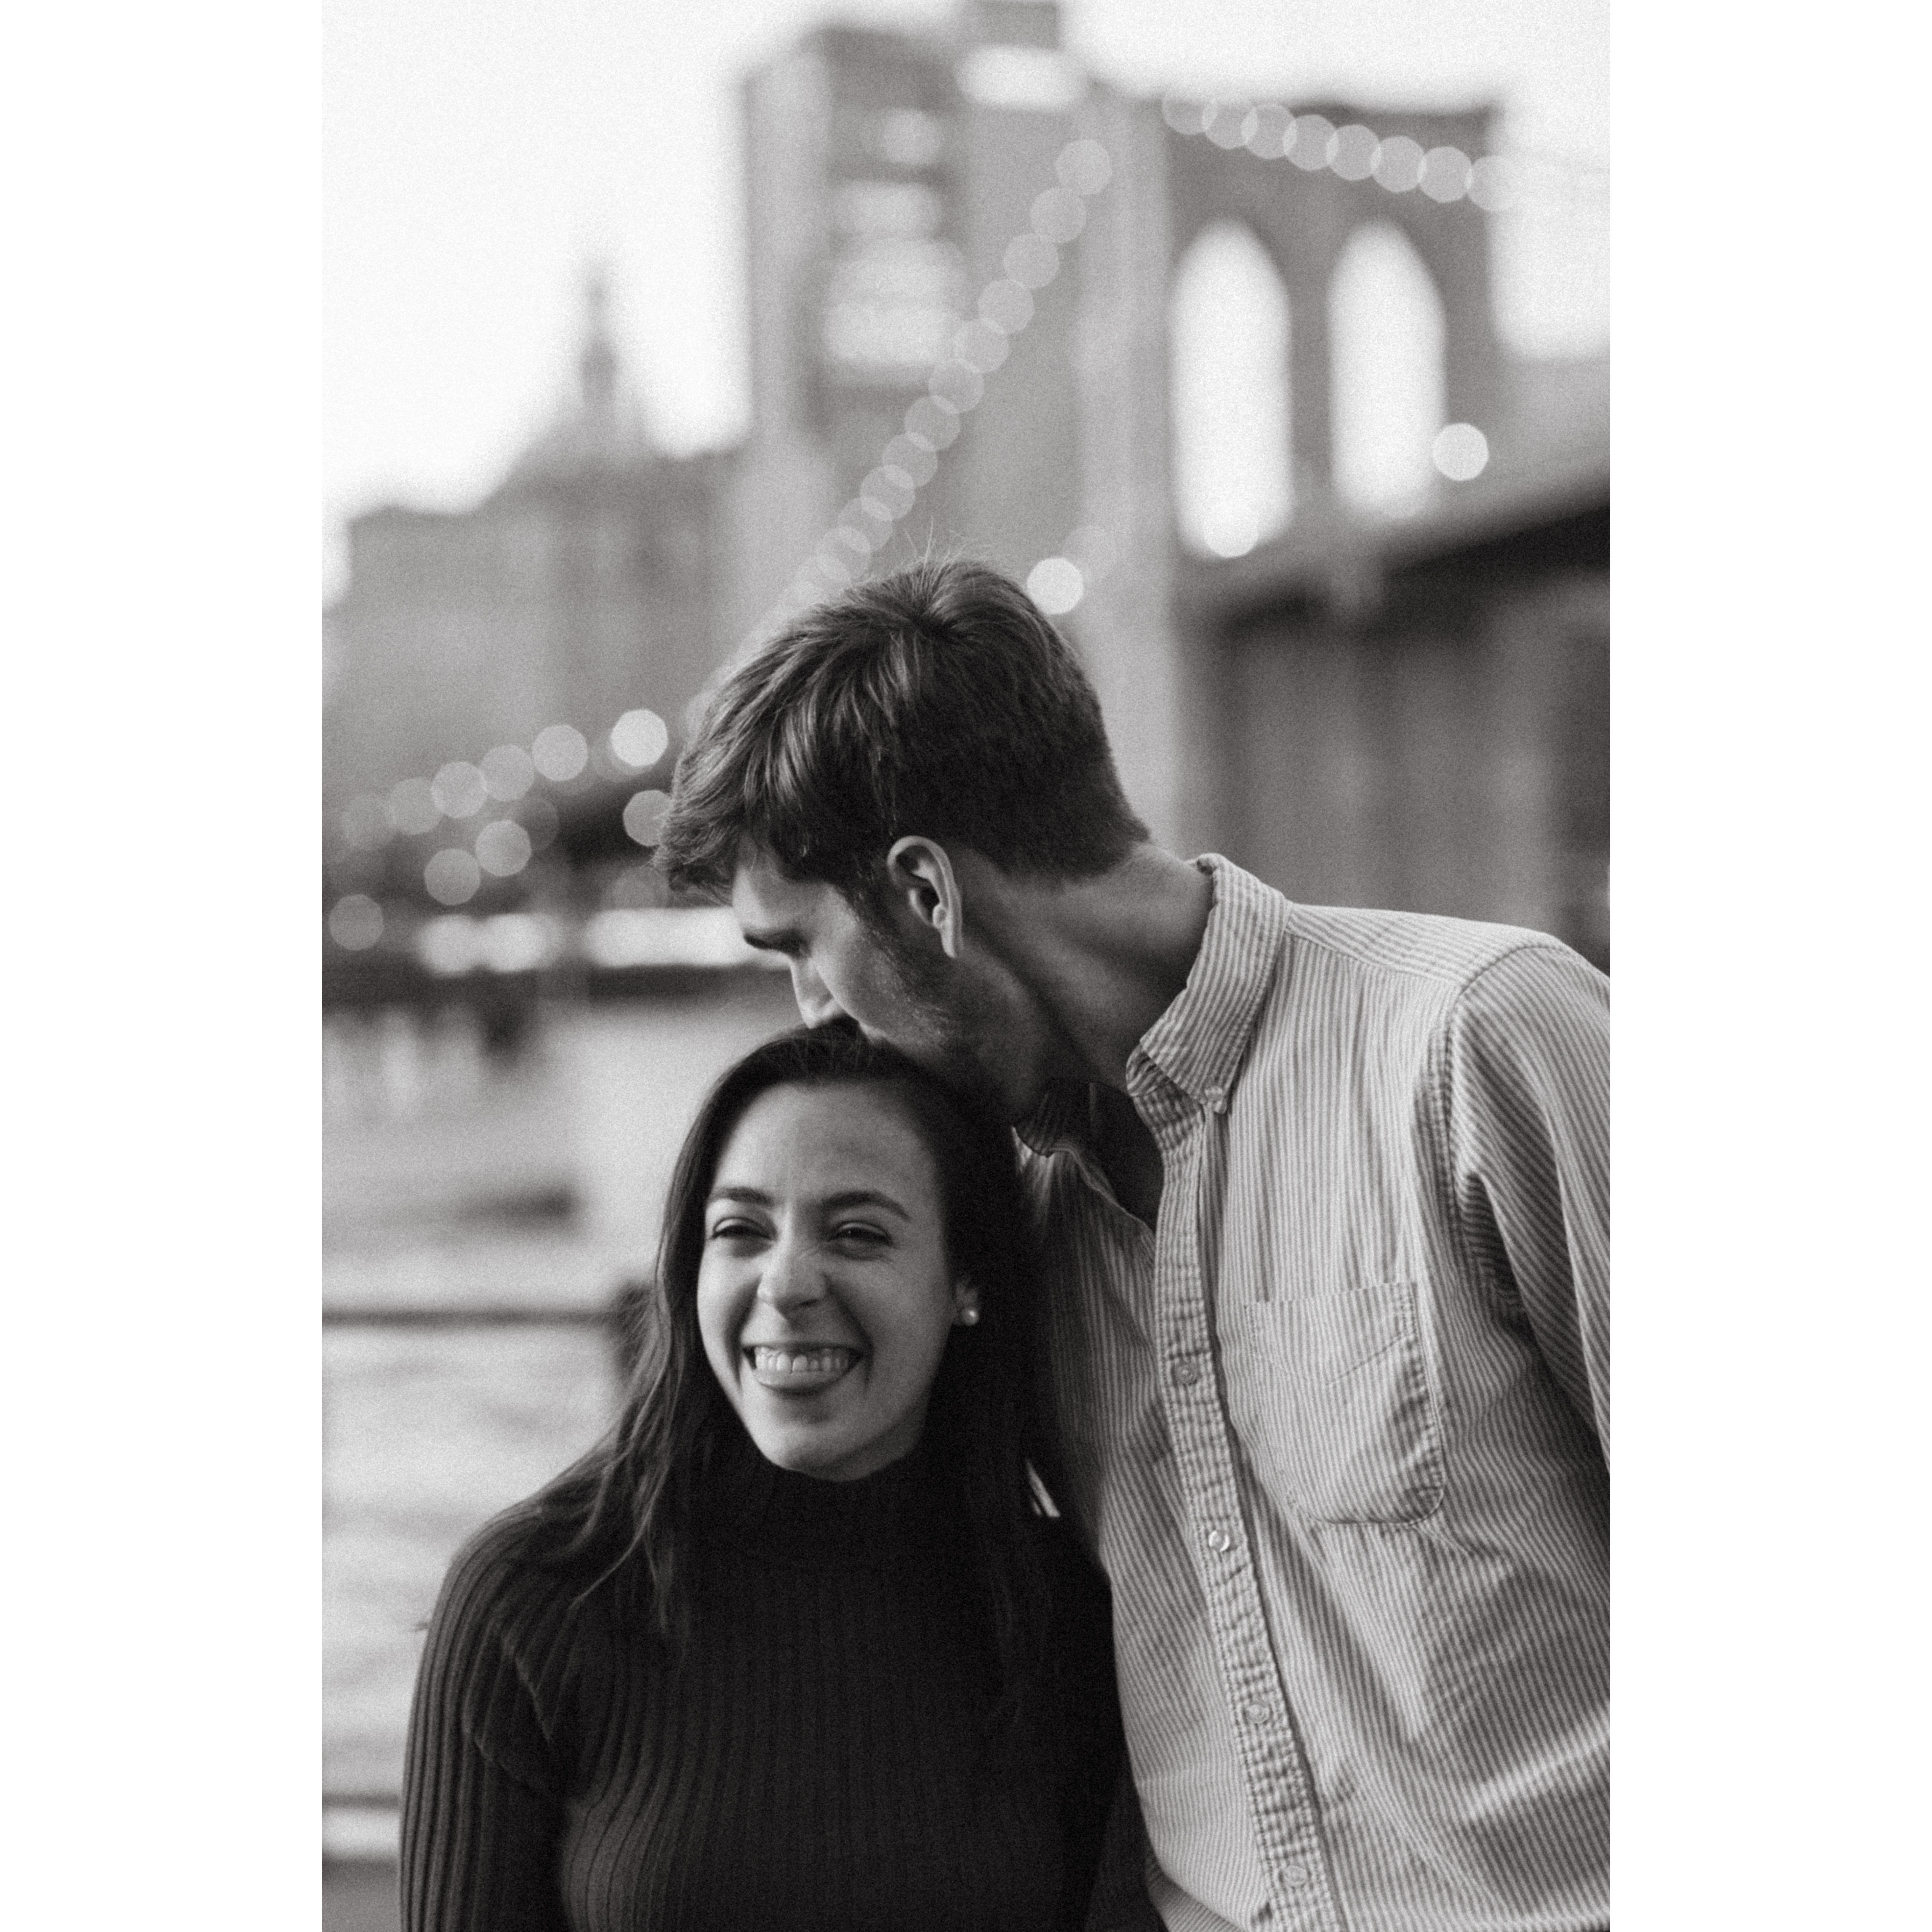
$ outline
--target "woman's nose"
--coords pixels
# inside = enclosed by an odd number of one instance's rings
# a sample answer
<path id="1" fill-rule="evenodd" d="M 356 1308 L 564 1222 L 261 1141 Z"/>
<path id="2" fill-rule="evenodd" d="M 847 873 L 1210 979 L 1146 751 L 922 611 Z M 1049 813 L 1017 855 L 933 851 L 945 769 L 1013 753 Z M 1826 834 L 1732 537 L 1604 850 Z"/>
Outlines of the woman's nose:
<path id="1" fill-rule="evenodd" d="M 781 1238 L 767 1250 L 757 1288 L 758 1298 L 782 1312 L 808 1305 L 822 1298 L 824 1290 L 819 1272 L 806 1245 L 787 1235 Z"/>

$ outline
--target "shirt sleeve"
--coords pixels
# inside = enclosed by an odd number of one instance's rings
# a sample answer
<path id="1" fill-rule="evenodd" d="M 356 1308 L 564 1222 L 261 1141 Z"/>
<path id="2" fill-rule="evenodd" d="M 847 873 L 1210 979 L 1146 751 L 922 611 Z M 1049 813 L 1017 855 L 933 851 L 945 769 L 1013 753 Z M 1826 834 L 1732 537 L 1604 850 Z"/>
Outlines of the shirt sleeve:
<path id="1" fill-rule="evenodd" d="M 403 1932 L 567 1932 L 558 1870 L 564 1815 L 562 1783 L 527 1670 L 518 1655 L 518 1583 L 500 1556 L 493 1556 L 487 1534 L 453 1564 L 432 1619 L 417 1682 L 407 1744 L 401 1828 L 401 1905 Z"/>
<path id="2" fill-rule="evenodd" d="M 1551 945 L 1511 952 L 1472 980 L 1460 998 L 1448 1022 L 1449 1129 L 1456 1202 L 1466 1239 L 1506 1303 L 1527 1322 L 1551 1374 L 1610 1454 L 1609 1298 L 1608 980 L 1577 955 Z"/>

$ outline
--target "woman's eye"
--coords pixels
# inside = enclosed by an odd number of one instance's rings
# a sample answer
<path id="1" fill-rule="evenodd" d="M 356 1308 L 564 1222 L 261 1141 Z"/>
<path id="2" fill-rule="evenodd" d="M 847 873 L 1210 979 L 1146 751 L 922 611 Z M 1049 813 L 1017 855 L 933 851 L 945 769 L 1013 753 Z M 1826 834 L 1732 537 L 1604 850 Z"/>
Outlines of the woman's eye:
<path id="1" fill-rule="evenodd" d="M 890 1238 L 884 1231 L 866 1224 L 844 1224 L 834 1231 L 834 1238 L 848 1245 L 860 1247 L 878 1247 L 886 1244 Z"/>
<path id="2" fill-rule="evenodd" d="M 738 1240 L 755 1238 L 759 1232 L 754 1224 L 740 1220 L 729 1220 L 715 1223 L 706 1238 L 714 1241 Z"/>

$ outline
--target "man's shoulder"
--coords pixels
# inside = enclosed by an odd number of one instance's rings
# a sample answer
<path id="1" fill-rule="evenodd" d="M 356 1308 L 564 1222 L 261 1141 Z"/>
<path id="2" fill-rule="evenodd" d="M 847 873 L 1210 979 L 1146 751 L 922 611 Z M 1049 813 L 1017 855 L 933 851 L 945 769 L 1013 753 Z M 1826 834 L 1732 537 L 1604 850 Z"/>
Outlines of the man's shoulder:
<path id="1" fill-rule="evenodd" d="M 1321 956 L 1342 974 L 1378 984 L 1393 995 L 1410 994 L 1432 1000 L 1449 999 L 1504 962 L 1525 955 L 1544 955 L 1594 970 L 1558 938 L 1530 928 L 1431 914 L 1360 908 L 1310 906 L 1284 900 L 1286 940 L 1291 946 Z"/>

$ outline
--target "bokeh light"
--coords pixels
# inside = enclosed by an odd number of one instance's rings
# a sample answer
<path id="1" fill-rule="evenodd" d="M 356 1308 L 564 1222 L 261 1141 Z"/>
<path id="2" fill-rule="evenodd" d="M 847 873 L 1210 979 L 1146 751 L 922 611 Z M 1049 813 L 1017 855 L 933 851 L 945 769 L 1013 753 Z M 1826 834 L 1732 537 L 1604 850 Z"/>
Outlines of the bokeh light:
<path id="1" fill-rule="evenodd" d="M 861 530 L 842 523 L 828 532 L 821 545 L 827 556 L 836 556 L 855 573 L 863 570 L 875 546 L 871 538 Z"/>
<path id="2" fill-rule="evenodd" d="M 1076 194 L 1090 196 L 1102 190 L 1112 178 L 1113 164 L 1106 148 L 1100 142 L 1090 137 L 1073 140 L 1062 149 L 1055 163 L 1056 174 L 1061 184 Z"/>
<path id="3" fill-rule="evenodd" d="M 980 317 L 1009 336 L 1018 334 L 1033 318 L 1035 304 L 1030 292 L 1017 280 L 1004 278 L 991 282 L 982 292 L 977 305 Z"/>
<path id="4" fill-rule="evenodd" d="M 1333 145 L 1330 166 L 1334 173 L 1351 182 L 1367 179 L 1375 167 L 1379 144 L 1377 136 L 1366 126 L 1358 123 L 1347 125 L 1337 130 Z"/>
<path id="5" fill-rule="evenodd" d="M 1294 123 L 1294 140 L 1288 151 L 1288 158 L 1293 164 L 1310 172 L 1318 170 L 1329 165 L 1337 131 L 1332 122 L 1317 113 L 1297 116 Z"/>
<path id="6" fill-rule="evenodd" d="M 476 856 L 480 868 L 495 877 L 508 878 L 519 873 L 530 861 L 533 849 L 528 831 L 514 819 L 501 819 L 487 824 L 480 830 L 476 840 Z"/>
<path id="7" fill-rule="evenodd" d="M 1024 287 L 1036 290 L 1046 286 L 1055 278 L 1061 263 L 1058 248 L 1046 238 L 1031 232 L 1018 237 L 1009 244 L 1002 257 L 1002 266 L 1006 275 Z"/>
<path id="8" fill-rule="evenodd" d="M 1030 597 L 1048 616 L 1059 616 L 1072 611 L 1081 601 L 1086 589 L 1081 571 L 1069 558 L 1053 555 L 1036 563 L 1027 577 L 1025 586 Z"/>
<path id="9" fill-rule="evenodd" d="M 652 848 L 658 843 L 664 820 L 671 802 L 668 794 L 654 789 L 638 792 L 626 803 L 622 816 L 626 832 L 638 844 Z"/>
<path id="10" fill-rule="evenodd" d="M 995 370 L 1003 364 L 1010 352 L 1010 343 L 1006 334 L 983 320 L 975 320 L 962 326 L 955 338 L 954 352 L 961 361 L 982 375 Z"/>
<path id="11" fill-rule="evenodd" d="M 398 832 L 418 836 L 433 830 L 442 816 L 428 780 L 417 778 L 403 780 L 392 788 L 388 796 L 387 809 L 390 822 Z"/>
<path id="12" fill-rule="evenodd" d="M 1085 206 L 1079 195 L 1068 188 L 1060 187 L 1044 191 L 1032 203 L 1030 212 L 1030 224 L 1034 232 L 1048 242 L 1063 246 L 1075 239 L 1084 229 L 1088 218 Z"/>
<path id="13" fill-rule="evenodd" d="M 1420 144 L 1406 136 L 1396 135 L 1381 142 L 1372 171 L 1375 180 L 1384 188 L 1395 194 L 1412 191 L 1420 181 L 1426 155 Z"/>
<path id="14" fill-rule="evenodd" d="M 500 802 L 514 802 L 526 795 L 534 782 L 536 769 L 529 754 L 518 745 L 503 745 L 491 749 L 481 760 L 481 769 L 489 796 Z"/>
<path id="15" fill-rule="evenodd" d="M 444 764 L 431 783 L 431 795 L 442 814 L 454 820 L 470 818 L 482 808 L 489 796 L 484 775 L 476 764 L 460 760 Z"/>
<path id="16" fill-rule="evenodd" d="M 327 917 L 328 932 L 337 944 L 351 952 L 368 950 L 379 943 L 383 933 L 383 916 L 380 905 L 368 896 L 356 892 L 343 897 L 332 908 Z"/>
<path id="17" fill-rule="evenodd" d="M 882 466 L 869 472 L 862 482 L 860 493 L 862 500 L 868 500 L 878 504 L 895 518 L 904 515 L 911 507 L 916 494 L 910 483 L 902 476 L 893 474 Z"/>
<path id="18" fill-rule="evenodd" d="M 1486 469 L 1490 456 L 1487 439 L 1479 428 L 1471 424 L 1460 422 L 1446 425 L 1434 439 L 1432 452 L 1435 466 L 1444 476 L 1456 482 L 1470 481 Z"/>
<path id="19" fill-rule="evenodd" d="M 952 361 L 940 364 L 927 384 L 931 394 L 944 404 L 950 404 L 956 413 L 962 415 L 976 406 L 984 395 L 984 380 L 979 372 L 961 362 Z"/>
<path id="20" fill-rule="evenodd" d="M 532 760 L 538 772 L 552 782 L 568 782 L 583 771 L 589 758 L 589 747 L 583 735 L 572 726 L 560 724 L 548 727 L 538 734 L 532 746 Z"/>
<path id="21" fill-rule="evenodd" d="M 476 856 L 460 848 L 446 848 L 436 852 L 426 863 L 424 872 L 424 884 L 430 896 L 442 904 L 451 906 L 463 904 L 473 896 L 481 884 L 482 872 Z"/>
<path id="22" fill-rule="evenodd" d="M 354 850 L 364 851 L 376 850 L 388 841 L 394 830 L 386 801 L 382 796 L 366 794 L 354 799 L 341 814 L 340 823 L 344 839 Z"/>
<path id="23" fill-rule="evenodd" d="M 1202 128 L 1208 140 L 1217 147 L 1230 151 L 1242 146 L 1256 123 L 1250 118 L 1255 110 L 1246 100 L 1218 100 L 1210 104 Z"/>
<path id="24" fill-rule="evenodd" d="M 1257 105 L 1244 142 L 1250 152 L 1263 159 L 1277 159 L 1283 158 L 1293 137 L 1294 116 L 1282 104 L 1270 102 Z"/>
<path id="25" fill-rule="evenodd" d="M 915 401 L 908 410 L 904 420 L 905 433 L 937 452 L 948 448 L 959 434 L 960 413 L 929 394 Z"/>
<path id="26" fill-rule="evenodd" d="M 1444 146 L 1430 149 L 1425 157 L 1420 183 L 1423 194 L 1438 202 L 1447 203 L 1460 199 L 1468 191 L 1472 176 L 1472 165 L 1468 157 L 1456 148 Z"/>
<path id="27" fill-rule="evenodd" d="M 1178 134 L 1189 136 L 1197 136 L 1204 131 L 1208 105 L 1171 92 L 1162 98 L 1162 112 L 1167 124 Z"/>

